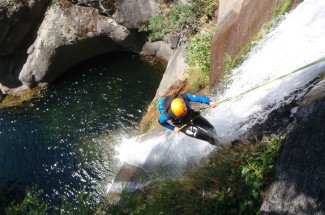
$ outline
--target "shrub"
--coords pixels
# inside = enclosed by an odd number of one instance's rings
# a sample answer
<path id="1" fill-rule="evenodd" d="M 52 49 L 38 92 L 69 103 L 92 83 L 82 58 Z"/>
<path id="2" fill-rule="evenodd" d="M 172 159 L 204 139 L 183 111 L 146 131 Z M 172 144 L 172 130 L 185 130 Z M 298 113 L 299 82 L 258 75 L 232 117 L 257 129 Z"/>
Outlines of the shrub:
<path id="1" fill-rule="evenodd" d="M 140 26 L 139 31 L 149 32 L 149 40 L 151 41 L 161 39 L 165 36 L 170 33 L 179 33 L 184 30 L 188 33 L 197 33 L 200 24 L 199 20 L 204 17 L 208 19 L 212 19 L 216 10 L 217 10 L 219 1 L 217 0 L 197 0 L 190 4 L 180 4 L 173 7 L 169 12 L 160 14 L 150 19 L 148 26 Z"/>
<path id="2" fill-rule="evenodd" d="M 32 188 L 26 189 L 26 195 L 24 199 L 20 202 L 18 203 L 14 202 L 9 205 L 10 206 L 6 208 L 6 215 L 19 215 L 23 214 L 30 215 L 41 215 L 46 214 L 48 202 L 44 201 L 41 199 L 41 195 L 43 191 L 35 187 L 36 188 Z"/>
<path id="3" fill-rule="evenodd" d="M 160 181 L 132 194 L 124 192 L 121 201 L 119 205 L 110 206 L 105 209 L 108 214 L 203 214 L 257 214 L 262 202 L 262 196 L 268 184 L 270 173 L 273 167 L 275 160 L 279 153 L 280 147 L 284 136 L 264 142 L 250 143 L 220 149 L 206 161 L 205 165 L 197 169 L 180 179 Z"/>
<path id="4" fill-rule="evenodd" d="M 204 34 L 198 34 L 194 36 L 192 40 L 186 48 L 187 53 L 186 54 L 186 61 L 190 67 L 188 78 L 190 84 L 194 90 L 197 90 L 204 87 L 209 85 L 209 81 L 210 59 L 210 46 L 212 38 L 212 33 L 206 33 Z"/>
<path id="5" fill-rule="evenodd" d="M 192 4 L 194 9 L 199 14 L 197 15 L 201 17 L 206 16 L 211 19 L 214 15 L 216 11 L 218 8 L 219 4 L 219 0 L 196 0 L 195 2 L 194 0 Z"/>
<path id="6" fill-rule="evenodd" d="M 90 215 L 94 213 L 96 205 L 91 198 L 91 196 L 86 196 L 84 192 L 80 191 L 78 195 L 75 200 L 70 200 L 65 196 L 61 196 L 61 204 L 53 207 L 49 207 L 49 202 L 42 197 L 43 191 L 36 186 L 34 187 L 26 189 L 26 193 L 22 201 L 18 202 L 13 202 L 5 209 L 6 215 L 31 215 L 60 214 L 62 215 L 67 214 Z"/>
<path id="7" fill-rule="evenodd" d="M 208 74 L 209 73 L 210 65 L 210 46 L 212 38 L 212 34 L 211 33 L 207 33 L 205 34 L 199 34 L 194 36 L 190 44 L 186 47 L 187 53 L 186 58 L 186 62 L 191 66 L 198 66 L 200 72 L 204 74 Z"/>
<path id="8" fill-rule="evenodd" d="M 166 35 L 170 33 L 178 33 L 185 29 L 193 30 L 193 27 L 196 22 L 196 17 L 191 5 L 180 4 L 173 7 L 169 13 L 165 14 L 161 14 L 150 19 L 148 26 L 141 26 L 138 31 L 150 32 L 149 40 L 153 41 L 156 40 L 161 39 Z"/>

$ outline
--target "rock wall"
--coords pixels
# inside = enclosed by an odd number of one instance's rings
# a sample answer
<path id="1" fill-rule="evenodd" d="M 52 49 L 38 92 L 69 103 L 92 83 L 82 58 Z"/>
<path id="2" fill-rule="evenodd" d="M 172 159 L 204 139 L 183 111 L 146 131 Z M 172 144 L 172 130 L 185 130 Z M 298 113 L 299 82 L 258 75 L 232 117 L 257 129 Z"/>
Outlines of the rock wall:
<path id="1" fill-rule="evenodd" d="M 0 74 L 0 83 L 4 84 L 10 87 L 15 87 L 20 85 L 17 77 L 27 57 L 26 50 L 28 46 L 32 43 L 33 38 L 32 33 L 42 20 L 43 15 L 48 3 L 42 0 L 27 1 L 23 1 L 1 0 L 0 3 Z"/>
<path id="2" fill-rule="evenodd" d="M 7 0 L 0 3 L 0 18 L 0 25 L 5 30 L 0 33 L 0 91 L 5 94 L 13 94 L 32 87 L 50 83 L 70 68 L 86 59 L 100 54 L 117 51 L 133 51 L 145 55 L 154 55 L 169 60 L 168 68 L 156 96 L 160 96 L 179 79 L 184 79 L 186 65 L 184 61 L 184 45 L 178 46 L 179 38 L 169 37 L 164 41 L 159 41 L 152 43 L 146 42 L 145 36 L 136 30 L 140 25 L 159 12 L 158 2 L 154 0 L 137 0 L 133 1 L 125 0 L 106 1 L 102 0 L 59 0 L 57 4 L 47 5 L 42 0 L 32 1 L 27 6 L 24 0 L 18 0 L 14 2 Z M 28 42 L 22 45 L 22 38 L 29 38 Z M 180 3 L 188 3 L 188 1 L 174 1 Z M 19 53 L 15 50 L 19 49 Z"/>
<path id="3" fill-rule="evenodd" d="M 31 1 L 19 0 L 15 1 L 5 0 L 0 3 L 0 27 L 5 30 L 0 31 L 0 90 L 5 94 L 13 94 L 32 87 L 49 83 L 73 66 L 88 58 L 101 54 L 116 51 L 129 51 L 138 52 L 145 55 L 156 55 L 168 60 L 172 52 L 169 44 L 163 41 L 153 44 L 147 43 L 144 35 L 139 33 L 134 29 L 154 15 L 158 13 L 158 3 L 154 1 L 135 0 L 137 1 L 122 0 L 110 1 L 97 0 L 90 1 L 60 0 L 55 4 L 48 6 L 47 1 L 39 0 Z M 28 37 L 28 42 L 22 43 Z M 104 12 L 109 10 L 109 14 Z"/>
<path id="4" fill-rule="evenodd" d="M 165 95 L 166 91 L 167 91 L 180 80 L 182 81 L 186 78 L 185 75 L 187 71 L 188 66 L 185 61 L 185 45 L 187 44 L 181 44 L 172 54 L 169 61 L 165 72 L 155 95 L 154 100 L 158 100 L 160 98 Z"/>
<path id="5" fill-rule="evenodd" d="M 33 30 L 32 28 L 37 19 L 39 19 L 44 9 L 47 5 L 44 3 L 47 1 L 37 1 L 23 2 L 14 3 L 14 1 L 8 0 L 2 0 L 0 3 L 0 21 L 0 56 L 5 56 L 14 53 L 19 45 L 30 31 Z"/>
<path id="6" fill-rule="evenodd" d="M 265 23 L 267 23 L 272 17 L 273 10 L 280 4 L 281 0 L 270 0 L 266 1 L 254 0 L 220 0 L 219 14 L 218 21 L 217 30 L 213 38 L 211 46 L 210 82 L 213 86 L 218 83 L 223 75 L 224 67 L 225 66 L 224 59 L 226 54 L 234 56 L 248 43 L 252 40 L 254 36 L 258 33 Z"/>
<path id="7" fill-rule="evenodd" d="M 325 80 L 323 80 L 306 95 L 302 103 L 298 108 L 293 130 L 288 136 L 284 144 L 284 148 L 276 163 L 274 177 L 273 181 L 261 207 L 261 214 L 268 215 L 275 214 L 299 214 L 303 215 L 316 214 L 325 214 L 325 161 L 324 157 L 325 153 L 325 134 L 324 130 L 325 120 Z"/>
<path id="8" fill-rule="evenodd" d="M 38 31 L 38 36 L 34 43 L 27 49 L 28 58 L 21 71 L 18 79 L 25 85 L 30 86 L 36 85 L 43 82 L 49 83 L 72 66 L 88 58 L 100 54 L 120 50 L 124 48 L 130 48 L 131 44 L 127 41 L 132 34 L 126 27 L 119 25 L 112 19 L 99 15 L 95 8 L 74 6 L 66 8 L 54 5 L 47 10 L 44 20 Z"/>

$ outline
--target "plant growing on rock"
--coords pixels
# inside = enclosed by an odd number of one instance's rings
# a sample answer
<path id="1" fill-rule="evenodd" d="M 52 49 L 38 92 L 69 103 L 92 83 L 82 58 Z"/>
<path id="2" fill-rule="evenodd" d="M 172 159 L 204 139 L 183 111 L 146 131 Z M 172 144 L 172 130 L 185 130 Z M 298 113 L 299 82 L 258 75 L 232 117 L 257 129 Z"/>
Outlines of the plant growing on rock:
<path id="1" fill-rule="evenodd" d="M 286 136 L 281 136 L 266 141 L 253 143 L 243 143 L 218 150 L 206 160 L 204 165 L 181 178 L 174 180 L 170 179 L 159 181 L 143 189 L 131 194 L 126 192 L 122 193 L 122 199 L 118 205 L 111 205 L 105 208 L 106 214 L 211 214 L 223 214 L 227 215 L 232 214 L 257 214 L 260 208 L 262 201 L 262 196 L 268 185 L 270 173 L 273 168 L 273 164 L 279 153 L 282 142 Z"/>
<path id="2" fill-rule="evenodd" d="M 172 34 L 179 33 L 186 30 L 186 33 L 196 33 L 200 27 L 200 20 L 204 17 L 205 20 L 211 20 L 214 16 L 219 4 L 219 0 L 197 0 L 190 4 L 179 4 L 174 6 L 167 12 L 162 13 L 150 19 L 148 25 L 140 27 L 139 31 L 149 32 L 149 40 L 152 41 L 162 39 L 168 34 Z M 165 5 L 171 1 L 164 1 Z"/>
<path id="3" fill-rule="evenodd" d="M 179 33 L 183 30 L 187 29 L 192 31 L 196 22 L 196 17 L 192 7 L 189 5 L 180 4 L 175 6 L 166 14 L 161 14 L 150 19 L 148 25 L 140 27 L 139 31 L 149 32 L 149 40 L 152 41 L 160 39 L 163 39 L 164 36 L 170 33 Z"/>
<path id="4" fill-rule="evenodd" d="M 188 79 L 192 88 L 196 91 L 209 85 L 209 81 L 210 59 L 210 46 L 212 38 L 212 33 L 206 33 L 204 34 L 198 34 L 194 36 L 192 40 L 186 48 L 187 53 L 186 54 L 186 61 L 191 68 L 188 75 Z"/>

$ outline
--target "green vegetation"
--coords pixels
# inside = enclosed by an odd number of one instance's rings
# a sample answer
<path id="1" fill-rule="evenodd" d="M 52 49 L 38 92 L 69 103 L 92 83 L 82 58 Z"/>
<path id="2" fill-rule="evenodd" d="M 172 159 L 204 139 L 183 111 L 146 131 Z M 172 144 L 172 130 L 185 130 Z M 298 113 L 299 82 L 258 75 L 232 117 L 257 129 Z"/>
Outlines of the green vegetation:
<path id="1" fill-rule="evenodd" d="M 141 190 L 131 193 L 123 192 L 119 204 L 104 205 L 96 205 L 82 192 L 77 196 L 75 201 L 72 202 L 65 196 L 61 198 L 61 205 L 50 209 L 47 201 L 42 198 L 42 190 L 37 188 L 27 189 L 25 198 L 21 201 L 12 203 L 5 209 L 6 215 L 18 215 L 22 214 L 31 215 L 71 214 L 86 215 L 94 214 L 97 207 L 97 213 L 104 214 L 121 214 L 133 215 L 156 214 L 234 214 L 257 214 L 262 202 L 262 197 L 268 185 L 269 179 L 275 160 L 279 154 L 281 144 L 285 137 L 280 135 L 280 137 L 264 141 L 253 143 L 243 143 L 233 146 L 221 148 L 208 158 L 202 166 L 195 169 L 179 179 L 171 179 L 161 180 Z"/>
<path id="2" fill-rule="evenodd" d="M 150 19 L 149 21 L 149 25 L 140 27 L 139 31 L 150 32 L 149 39 L 150 41 L 161 39 L 165 36 L 170 33 L 179 33 L 185 29 L 189 29 L 193 30 L 193 26 L 196 22 L 196 17 L 193 10 L 191 6 L 189 5 L 180 4 L 173 7 L 173 8 L 169 13 L 165 14 L 161 14 Z"/>
<path id="3" fill-rule="evenodd" d="M 198 34 L 194 36 L 190 44 L 186 48 L 187 52 L 186 57 L 186 61 L 190 67 L 188 74 L 188 78 L 190 85 L 195 92 L 210 85 L 209 84 L 210 59 L 210 48 L 212 37 L 212 33 L 207 33 L 205 34 Z"/>
<path id="4" fill-rule="evenodd" d="M 289 10 L 293 3 L 293 0 L 282 0 L 281 3 L 281 5 L 273 11 L 273 17 L 276 18 L 283 15 Z"/>
<path id="5" fill-rule="evenodd" d="M 89 195 L 88 197 L 82 192 L 78 195 L 74 201 L 69 200 L 66 196 L 62 196 L 61 201 L 61 205 L 57 206 L 53 208 L 49 208 L 49 202 L 42 197 L 43 191 L 37 187 L 35 187 L 26 189 L 26 193 L 24 199 L 18 202 L 12 202 L 5 210 L 5 215 L 45 215 L 58 214 L 63 215 L 68 214 L 89 215 L 94 214 L 95 210 L 95 203 L 92 203 L 91 197 Z"/>
<path id="6" fill-rule="evenodd" d="M 20 214 L 33 215 L 40 214 L 38 215 L 46 214 L 47 206 L 47 202 L 43 201 L 41 198 L 42 191 L 36 188 L 32 189 L 27 189 L 25 198 L 19 203 L 18 204 L 14 202 L 10 204 L 10 206 L 5 210 L 6 214 L 7 215 L 16 215 Z"/>
<path id="7" fill-rule="evenodd" d="M 224 63 L 225 61 L 224 70 L 223 80 L 227 80 L 229 75 L 229 71 L 233 68 L 233 60 L 231 55 L 226 53 L 224 57 Z"/>
<path id="8" fill-rule="evenodd" d="M 187 36 L 191 35 L 192 38 L 186 49 L 187 50 L 186 61 L 189 64 L 190 68 L 188 72 L 188 78 L 190 87 L 193 91 L 197 91 L 201 89 L 206 88 L 209 84 L 210 56 L 210 48 L 212 37 L 212 33 L 203 33 L 205 34 L 198 33 L 202 27 L 207 22 L 213 18 L 216 18 L 215 13 L 218 8 L 219 0 L 198 0 L 188 5 L 180 4 L 173 7 L 167 12 L 154 17 L 149 20 L 149 25 L 140 27 L 140 31 L 149 32 L 149 40 L 153 41 L 154 40 L 162 39 L 167 35 L 171 33 L 176 35 L 184 31 Z M 207 30 L 211 32 L 211 29 Z"/>
<path id="9" fill-rule="evenodd" d="M 185 30 L 187 34 L 188 33 L 197 33 L 201 25 L 199 20 L 207 20 L 212 19 L 213 16 L 218 7 L 218 0 L 198 0 L 190 4 L 179 4 L 174 6 L 168 11 L 154 17 L 150 19 L 148 25 L 140 27 L 139 31 L 149 32 L 149 40 L 152 41 L 162 39 L 168 34 L 173 33 L 179 33 Z"/>
<path id="10" fill-rule="evenodd" d="M 201 18 L 206 19 L 212 19 L 213 16 L 215 16 L 215 12 L 216 12 L 219 6 L 219 0 L 195 0 L 197 1 L 193 1 L 192 5 L 195 11 L 197 11 L 198 16 Z"/>
<path id="11" fill-rule="evenodd" d="M 51 0 L 51 5 L 54 5 L 58 4 L 58 0 Z"/>
<path id="12" fill-rule="evenodd" d="M 130 214 L 134 215 L 153 214 L 236 214 L 257 214 L 262 202 L 262 196 L 267 187 L 274 162 L 279 153 L 281 143 L 284 139 L 284 136 L 263 142 L 249 143 L 229 147 L 218 150 L 214 155 L 209 158 L 203 166 L 193 171 L 180 179 L 172 180 L 163 180 L 151 185 L 144 189 L 131 194 L 123 191 L 122 199 L 118 205 L 112 205 L 106 208 L 106 214 Z"/>

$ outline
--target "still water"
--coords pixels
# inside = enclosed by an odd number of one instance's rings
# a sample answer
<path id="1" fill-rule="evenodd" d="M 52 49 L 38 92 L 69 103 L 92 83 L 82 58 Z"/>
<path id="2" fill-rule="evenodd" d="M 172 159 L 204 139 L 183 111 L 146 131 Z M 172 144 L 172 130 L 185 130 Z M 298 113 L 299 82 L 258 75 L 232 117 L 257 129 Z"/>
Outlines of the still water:
<path id="1" fill-rule="evenodd" d="M 111 180 L 117 168 L 114 147 L 122 137 L 136 133 L 140 119 L 154 95 L 162 77 L 165 66 L 162 62 L 144 60 L 139 55 L 131 53 L 113 53 L 115 54 L 100 56 L 86 61 L 72 69 L 58 81 L 50 86 L 38 97 L 20 107 L 0 110 L 0 199 L 9 198 L 15 198 L 20 195 L 23 189 L 36 185 L 42 189 L 49 200 L 54 200 L 64 194 L 72 198 L 78 191 L 83 190 L 99 194 L 105 191 L 105 185 Z"/>

